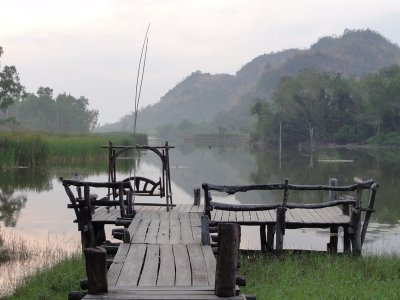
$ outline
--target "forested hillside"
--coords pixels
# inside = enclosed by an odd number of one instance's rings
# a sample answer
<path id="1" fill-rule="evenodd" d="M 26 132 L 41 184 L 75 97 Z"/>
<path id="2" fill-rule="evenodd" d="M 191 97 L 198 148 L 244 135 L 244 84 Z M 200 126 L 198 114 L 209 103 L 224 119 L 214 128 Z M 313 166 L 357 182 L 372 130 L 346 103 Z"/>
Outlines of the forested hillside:
<path id="1" fill-rule="evenodd" d="M 255 115 L 250 113 L 253 106 L 260 101 L 270 103 L 273 95 L 282 77 L 289 76 L 295 76 L 304 70 L 311 69 L 318 73 L 324 73 L 328 72 L 340 74 L 344 78 L 350 77 L 359 78 L 367 74 L 376 72 L 383 67 L 400 63 L 400 48 L 375 31 L 369 30 L 347 30 L 340 36 L 330 36 L 321 38 L 308 49 L 303 50 L 295 49 L 285 50 L 274 53 L 260 55 L 242 67 L 234 76 L 223 74 L 214 75 L 197 71 L 193 73 L 173 88 L 155 104 L 145 108 L 139 112 L 138 125 L 140 130 L 179 133 L 181 129 L 185 130 L 184 134 L 204 132 L 253 132 L 256 125 Z M 100 128 L 105 131 L 114 131 L 118 129 L 129 130 L 133 127 L 132 116 L 127 115 L 117 123 Z"/>
<path id="2" fill-rule="evenodd" d="M 360 142 L 372 137 L 400 132 L 400 65 L 393 65 L 382 68 L 379 72 L 365 75 L 361 78 L 344 76 L 337 73 L 317 72 L 313 70 L 304 70 L 294 76 L 286 76 L 281 78 L 272 97 L 272 102 L 258 101 L 252 108 L 252 113 L 258 117 L 257 128 L 254 136 L 256 140 L 272 144 L 277 143 L 281 130 L 282 144 L 294 145 L 304 143 L 313 145 L 317 143 L 334 143 L 338 144 Z"/>

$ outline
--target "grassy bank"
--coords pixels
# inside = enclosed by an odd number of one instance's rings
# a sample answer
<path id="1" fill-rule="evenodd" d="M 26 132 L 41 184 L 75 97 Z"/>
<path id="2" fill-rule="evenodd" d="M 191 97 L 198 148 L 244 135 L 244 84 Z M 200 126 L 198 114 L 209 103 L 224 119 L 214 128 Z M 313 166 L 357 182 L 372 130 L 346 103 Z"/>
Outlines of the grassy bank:
<path id="1" fill-rule="evenodd" d="M 242 291 L 247 294 L 256 294 L 258 299 L 399 299 L 400 293 L 400 257 L 382 257 L 372 256 L 355 258 L 351 256 L 329 256 L 325 254 L 304 254 L 302 255 L 286 255 L 280 258 L 272 257 L 266 257 L 259 255 L 248 257 L 242 256 L 242 267 L 239 271 L 240 274 L 246 274 L 247 280 L 247 285 Z"/>
<path id="2" fill-rule="evenodd" d="M 364 257 L 356 258 L 349 256 L 330 256 L 323 254 L 313 254 L 297 255 L 291 254 L 279 258 L 275 257 L 266 257 L 261 255 L 251 256 L 242 255 L 242 265 L 237 274 L 245 274 L 247 278 L 247 286 L 241 290 L 246 294 L 256 294 L 258 300 L 265 299 L 398 299 L 400 295 L 400 257 Z M 5 299 L 65 299 L 69 291 L 79 290 L 79 280 L 84 277 L 84 261 L 79 255 L 55 265 L 51 270 L 41 272 L 28 280 L 18 288 L 14 295 Z"/>
<path id="3" fill-rule="evenodd" d="M 68 291 L 79 290 L 79 280 L 85 277 L 84 265 L 82 257 L 79 255 L 75 255 L 56 264 L 50 269 L 40 271 L 33 276 L 29 277 L 23 282 L 19 286 L 13 295 L 3 298 L 10 300 L 36 299 L 47 300 L 67 299 Z"/>
<path id="4" fill-rule="evenodd" d="M 99 147 L 103 145 L 108 145 L 108 141 L 112 141 L 115 145 L 138 144 L 146 143 L 148 137 L 143 134 L 138 134 L 135 142 L 129 133 L 121 134 L 76 134 L 72 135 L 24 132 L 0 132 L 0 149 L 2 154 L 0 158 L 0 165 L 18 167 L 34 166 L 42 164 L 46 162 L 58 161 L 67 159 L 79 159 L 81 160 L 98 155 L 106 155 L 108 151 Z"/>

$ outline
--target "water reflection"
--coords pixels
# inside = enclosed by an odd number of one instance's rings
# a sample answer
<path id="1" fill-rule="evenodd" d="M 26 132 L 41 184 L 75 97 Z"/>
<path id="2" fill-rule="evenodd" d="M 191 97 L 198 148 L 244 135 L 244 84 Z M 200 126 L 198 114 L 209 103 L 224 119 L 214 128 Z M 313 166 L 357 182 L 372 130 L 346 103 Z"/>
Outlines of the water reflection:
<path id="1" fill-rule="evenodd" d="M 12 194 L 4 193 L 0 190 L 0 221 L 4 223 L 5 226 L 13 227 L 16 225 L 19 214 L 22 208 L 24 208 L 27 200 L 27 196 L 22 194 L 16 195 Z"/>
<path id="2" fill-rule="evenodd" d="M 308 153 L 296 149 L 283 151 L 281 161 L 276 149 L 256 149 L 245 146 L 231 147 L 196 147 L 190 144 L 181 144 L 171 151 L 171 174 L 175 201 L 181 203 L 192 203 L 193 189 L 205 182 L 217 184 L 242 185 L 248 184 L 281 182 L 288 177 L 290 182 L 300 184 L 326 184 L 331 177 L 337 178 L 340 184 L 352 184 L 354 175 L 373 179 L 381 185 L 377 195 L 376 210 L 372 220 L 378 224 L 398 224 L 400 217 L 400 206 L 397 204 L 400 166 L 399 149 L 326 149 Z M 29 231 L 35 236 L 45 236 L 50 232 L 76 232 L 76 225 L 71 222 L 74 218 L 73 212 L 65 208 L 68 200 L 57 178 L 61 176 L 68 178 L 77 172 L 88 180 L 107 181 L 107 155 L 84 161 L 62 161 L 36 169 L 0 169 L 0 226 L 15 226 L 19 229 Z M 272 192 L 257 192 L 239 193 L 230 198 L 220 195 L 217 200 L 241 203 L 270 203 L 282 201 L 282 194 L 279 190 Z M 138 163 L 138 174 L 158 179 L 160 163 L 157 156 L 144 153 Z M 327 193 L 321 192 L 310 193 L 293 191 L 290 196 L 290 202 L 318 202 L 328 197 Z M 131 172 L 132 162 L 126 159 L 118 162 L 120 173 L 119 178 L 123 178 Z M 367 194 L 362 201 L 367 202 Z M 42 215 L 46 215 L 47 220 L 43 220 Z M 325 161 L 338 161 L 330 163 Z"/>

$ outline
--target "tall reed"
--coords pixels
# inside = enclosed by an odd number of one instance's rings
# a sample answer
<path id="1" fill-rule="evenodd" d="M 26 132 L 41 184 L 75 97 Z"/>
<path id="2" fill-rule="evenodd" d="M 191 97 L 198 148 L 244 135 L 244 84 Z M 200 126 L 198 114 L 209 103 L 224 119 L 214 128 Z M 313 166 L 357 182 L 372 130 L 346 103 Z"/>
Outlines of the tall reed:
<path id="1" fill-rule="evenodd" d="M 56 134 L 23 132 L 0 132 L 0 150 L 2 155 L 0 157 L 0 166 L 5 167 L 33 167 L 57 161 L 84 160 L 98 156 L 103 156 L 107 155 L 107 150 L 99 148 L 102 146 L 107 146 L 110 140 L 116 145 L 122 145 L 143 144 L 147 143 L 147 136 L 144 134 L 138 134 L 134 142 L 132 135 L 127 133 L 103 134 Z"/>

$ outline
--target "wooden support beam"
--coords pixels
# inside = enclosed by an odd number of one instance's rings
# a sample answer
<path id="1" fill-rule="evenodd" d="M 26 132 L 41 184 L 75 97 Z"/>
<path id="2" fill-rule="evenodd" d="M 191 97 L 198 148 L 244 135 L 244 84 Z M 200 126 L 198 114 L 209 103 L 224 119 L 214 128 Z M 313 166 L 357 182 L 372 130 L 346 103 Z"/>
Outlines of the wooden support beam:
<path id="1" fill-rule="evenodd" d="M 276 248 L 277 252 L 281 252 L 283 249 L 283 237 L 285 233 L 285 215 L 286 209 L 282 207 L 278 207 L 280 208 L 277 208 L 277 217 L 275 230 L 276 232 Z"/>
<path id="2" fill-rule="evenodd" d="M 202 245 L 210 245 L 210 241 L 209 224 L 209 217 L 205 215 L 202 215 L 201 218 L 201 239 Z"/>
<path id="3" fill-rule="evenodd" d="M 84 252 L 86 264 L 86 272 L 88 280 L 87 284 L 88 288 L 88 293 L 96 295 L 99 294 L 107 293 L 108 289 L 107 276 L 107 265 L 106 250 L 100 246 L 95 248 L 88 248 L 84 249 Z"/>
<path id="4" fill-rule="evenodd" d="M 199 206 L 200 204 L 201 195 L 200 192 L 200 188 L 195 188 L 194 191 L 194 204 L 195 206 Z"/>
<path id="5" fill-rule="evenodd" d="M 236 282 L 236 271 L 238 254 L 239 250 L 240 240 L 240 227 L 238 224 L 230 223 L 221 223 L 219 226 L 219 237 L 220 235 L 219 253 L 217 261 L 216 271 L 215 294 L 219 297 L 231 297 L 235 296 Z"/>

